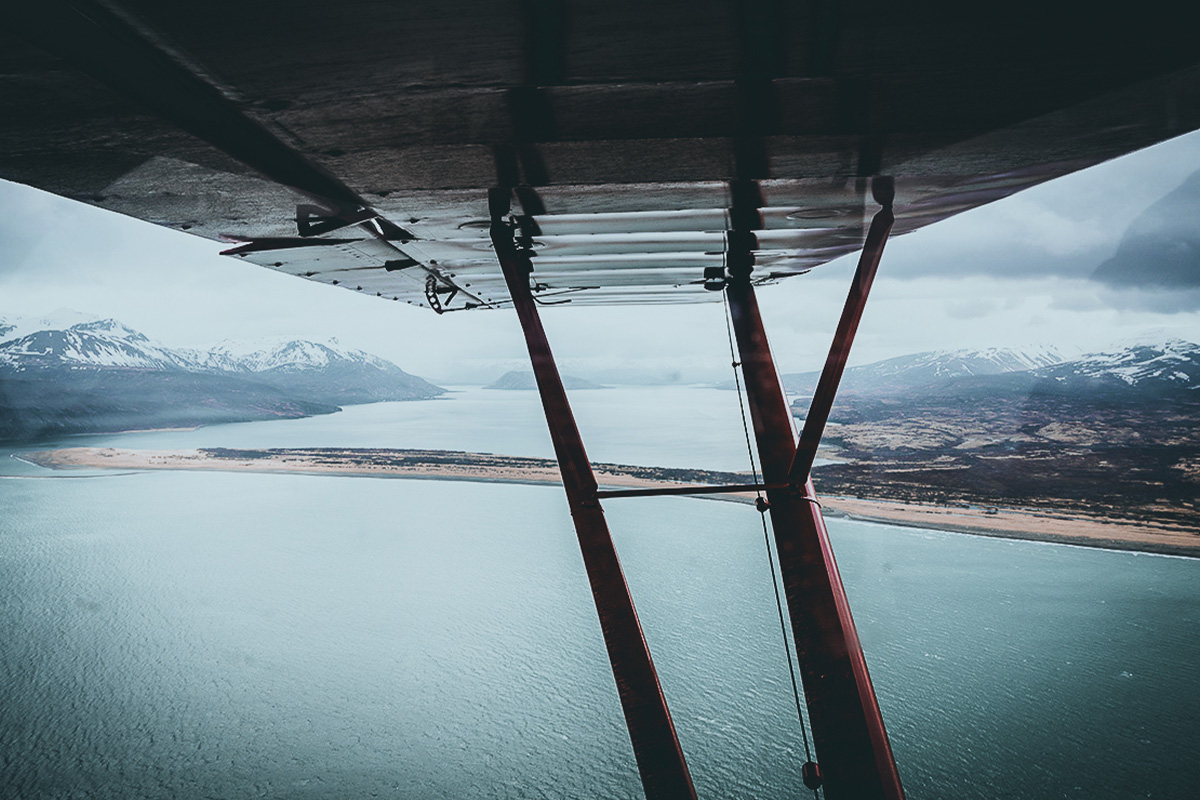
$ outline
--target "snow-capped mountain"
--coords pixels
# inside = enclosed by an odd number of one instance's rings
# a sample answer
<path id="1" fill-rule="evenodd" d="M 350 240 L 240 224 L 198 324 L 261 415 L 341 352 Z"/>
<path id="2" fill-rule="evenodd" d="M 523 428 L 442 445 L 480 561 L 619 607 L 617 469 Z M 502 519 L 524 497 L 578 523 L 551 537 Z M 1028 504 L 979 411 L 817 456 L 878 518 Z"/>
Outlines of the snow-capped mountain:
<path id="1" fill-rule="evenodd" d="M 843 388 L 849 391 L 888 392 L 917 389 L 951 380 L 1026 371 L 1063 363 L 1069 355 L 1062 349 L 1046 345 L 1034 345 L 1020 348 L 998 348 L 927 351 L 848 368 L 843 376 Z M 810 394 L 814 391 L 820 372 L 783 375 L 784 384 L 790 393 Z"/>
<path id="2" fill-rule="evenodd" d="M 309 373 L 353 367 L 390 376 L 407 375 L 394 364 L 362 351 L 339 346 L 336 339 L 320 342 L 280 338 L 248 342 L 225 341 L 206 349 L 171 349 L 153 342 L 144 335 L 113 319 L 101 319 L 62 309 L 49 317 L 34 319 L 0 318 L 0 367 L 21 370 L 54 367 L 83 368 L 104 368 L 108 367 L 224 373 L 266 376 L 288 373 Z"/>
<path id="3" fill-rule="evenodd" d="M 1114 352 L 1089 354 L 1077 359 L 1036 371 L 1041 376 L 1063 384 L 1073 380 L 1109 381 L 1131 387 L 1148 387 L 1153 385 L 1163 388 L 1200 390 L 1200 345 L 1180 339 L 1172 339 L 1158 344 L 1141 343 L 1125 347 Z"/>
<path id="4" fill-rule="evenodd" d="M 335 339 L 319 342 L 279 338 L 248 342 L 223 341 L 205 350 L 188 351 L 189 356 L 199 368 L 242 373 L 264 373 L 274 371 L 295 371 L 325 368 L 339 362 L 354 362 L 386 372 L 397 368 L 394 364 L 362 351 L 341 347 Z"/>
<path id="5" fill-rule="evenodd" d="M 0 324 L 0 366 L 19 371 L 43 369 L 55 367 L 78 368 L 98 368 L 113 367 L 161 370 L 187 368 L 187 359 L 174 352 L 150 342 L 145 336 L 112 319 L 92 320 L 74 323 L 63 329 L 49 327 L 55 323 L 44 320 L 8 322 Z"/>
<path id="6" fill-rule="evenodd" d="M 904 396 L 915 401 L 939 396 L 969 402 L 989 394 L 1016 397 L 1032 391 L 1081 394 L 1173 393 L 1200 388 L 1200 345 L 1177 338 L 1156 342 L 1142 341 L 1106 352 L 1080 355 L 1067 359 L 1061 349 L 1050 347 L 925 352 L 847 369 L 839 395 L 877 401 L 891 401 Z M 808 397 L 814 391 L 819 372 L 784 376 L 785 387 L 795 396 Z"/>
<path id="7" fill-rule="evenodd" d="M 294 340 L 247 343 L 226 342 L 204 351 L 167 348 L 113 319 L 98 319 L 67 310 L 39 319 L 0 318 L 0 439 L 25 438 L 59 433 L 200 424 L 277 417 L 295 417 L 336 411 L 340 405 L 390 400 L 422 399 L 440 395 L 443 390 L 374 355 L 340 346 L 334 341 L 323 343 Z"/>
<path id="8" fill-rule="evenodd" d="M 65 330 L 75 325 L 100 321 L 100 317 L 65 308 L 61 308 L 51 313 L 40 317 L 0 316 L 0 343 L 44 330 Z"/>
<path id="9" fill-rule="evenodd" d="M 294 396 L 342 404 L 362 403 L 386 400 L 430 398 L 442 393 L 440 388 L 405 372 L 393 363 L 359 350 L 342 347 L 335 339 L 319 342 L 285 339 L 276 339 L 254 342 L 222 342 L 204 351 L 188 351 L 187 355 L 196 369 L 240 376 L 274 386 Z"/>
<path id="10" fill-rule="evenodd" d="M 1134 342 L 1044 367 L 987 374 L 958 374 L 932 381 L 877 383 L 839 392 L 823 442 L 838 449 L 841 462 L 818 468 L 818 486 L 830 494 L 876 495 L 923 502 L 1022 505 L 1072 509 L 1104 519 L 1158 520 L 1194 530 L 1198 517 L 1195 500 L 1200 494 L 1200 390 L 1200 345 L 1187 341 Z M 798 418 L 807 414 L 809 399 L 801 395 L 791 406 Z"/>
<path id="11" fill-rule="evenodd" d="M 1020 348 L 991 348 L 979 350 L 931 351 L 891 359 L 849 369 L 848 373 L 867 379 L 883 379 L 904 376 L 906 380 L 940 379 L 995 374 L 1035 369 L 1061 363 L 1068 357 L 1059 349 L 1045 344 Z"/>

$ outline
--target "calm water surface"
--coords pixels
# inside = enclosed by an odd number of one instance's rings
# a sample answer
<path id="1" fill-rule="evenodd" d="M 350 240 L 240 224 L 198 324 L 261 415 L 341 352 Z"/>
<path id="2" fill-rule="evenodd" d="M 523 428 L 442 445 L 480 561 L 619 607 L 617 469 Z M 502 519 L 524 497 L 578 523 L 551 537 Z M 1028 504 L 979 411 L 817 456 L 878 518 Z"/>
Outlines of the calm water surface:
<path id="1" fill-rule="evenodd" d="M 157 473 L 61 479 L 4 458 L 0 516 L 0 796 L 20 798 L 546 798 L 639 797 L 641 792 L 562 492 L 542 487 L 282 475 Z M 1195 798 L 1200 674 L 1200 561 L 988 539 L 831 520 L 831 533 L 910 798 Z M 797 768 L 802 757 L 757 513 L 742 505 L 664 497 L 609 502 L 609 517 L 700 795 L 712 798 L 800 798 Z M 444 447 L 548 456 L 539 408 L 531 394 L 475 391 L 444 401 L 369 406 L 310 420 L 218 426 L 193 432 L 86 437 L 73 443 L 152 447 L 314 445 Z M 647 409 L 648 389 L 579 393 L 581 423 L 594 459 L 737 469 L 740 432 L 723 439 L 706 418 L 720 398 L 673 388 Z M 703 444 L 732 450 L 693 458 Z M 604 412 L 604 394 L 629 401 Z"/>
<path id="2" fill-rule="evenodd" d="M 499 454 L 553 458 L 554 454 L 537 392 L 455 387 L 450 395 L 432 400 L 348 406 L 340 413 L 303 419 L 217 425 L 188 431 L 79 436 L 70 439 L 74 445 L 155 448 L 238 447 L 363 447 L 452 449 Z M 654 466 L 738 470 L 748 469 L 748 458 L 736 392 L 699 387 L 665 386 L 571 391 L 571 401 L 591 460 Z"/>

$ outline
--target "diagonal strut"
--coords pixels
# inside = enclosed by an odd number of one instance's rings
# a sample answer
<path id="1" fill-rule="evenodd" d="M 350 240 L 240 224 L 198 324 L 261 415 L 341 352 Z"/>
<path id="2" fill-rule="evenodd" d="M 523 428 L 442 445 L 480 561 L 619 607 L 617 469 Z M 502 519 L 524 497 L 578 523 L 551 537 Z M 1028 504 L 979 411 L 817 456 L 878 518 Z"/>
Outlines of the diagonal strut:
<path id="1" fill-rule="evenodd" d="M 696 800 L 695 791 L 597 494 L 597 483 L 591 468 L 528 283 L 532 267 L 528 253 L 517 248 L 511 230 L 503 219 L 509 208 L 509 189 L 494 189 L 491 198 L 491 238 L 524 333 L 571 512 L 647 800 Z"/>
<path id="2" fill-rule="evenodd" d="M 730 238 L 743 244 L 728 254 L 729 276 L 726 290 L 746 388 L 797 655 L 825 796 L 829 800 L 903 800 L 904 794 L 848 602 L 811 480 L 792 481 L 792 466 L 796 458 L 796 442 L 792 419 L 766 336 L 751 279 L 753 231 L 749 226 L 757 215 L 756 192 L 743 181 L 731 185 L 735 230 L 741 226 L 742 235 Z"/>
<path id="3" fill-rule="evenodd" d="M 872 183 L 873 197 L 883 207 L 872 220 L 849 293 L 823 370 L 810 405 L 789 472 L 789 480 L 793 485 L 802 486 L 808 479 L 850 352 L 854 339 L 886 242 L 894 221 L 892 209 L 894 186 L 890 178 L 876 177 Z"/>

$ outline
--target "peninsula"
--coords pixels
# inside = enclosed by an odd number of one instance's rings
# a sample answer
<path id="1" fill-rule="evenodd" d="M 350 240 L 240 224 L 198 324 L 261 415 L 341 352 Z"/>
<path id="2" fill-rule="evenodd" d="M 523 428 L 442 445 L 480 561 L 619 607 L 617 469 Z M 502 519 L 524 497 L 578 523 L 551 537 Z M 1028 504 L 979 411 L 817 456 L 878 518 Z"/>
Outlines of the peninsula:
<path id="1" fill-rule="evenodd" d="M 204 470 L 494 482 L 552 485 L 560 482 L 557 463 L 552 459 L 434 450 L 333 448 L 149 450 L 102 448 L 68 448 L 23 453 L 24 460 L 52 469 Z M 924 503 L 822 495 L 821 501 L 826 514 L 868 521 L 981 535 L 1200 557 L 1200 532 L 1184 525 L 1109 519 L 1102 516 L 1056 509 Z M 601 488 L 645 488 L 690 485 L 746 484 L 752 481 L 748 474 L 705 470 L 650 467 L 598 463 L 592 465 Z M 707 495 L 708 498 L 752 502 L 753 494 Z M 647 502 L 631 499 L 622 502 Z"/>

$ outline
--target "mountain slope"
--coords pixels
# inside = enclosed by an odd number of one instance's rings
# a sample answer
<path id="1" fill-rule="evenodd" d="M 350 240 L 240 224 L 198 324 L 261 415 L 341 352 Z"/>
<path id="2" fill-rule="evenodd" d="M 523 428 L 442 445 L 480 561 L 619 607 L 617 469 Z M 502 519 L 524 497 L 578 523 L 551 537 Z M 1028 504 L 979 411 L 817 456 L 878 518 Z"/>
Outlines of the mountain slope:
<path id="1" fill-rule="evenodd" d="M 1154 389 L 1168 392 L 1177 390 L 1194 391 L 1200 390 L 1200 345 L 1179 339 L 1172 339 L 1160 344 L 1136 344 L 1115 352 L 1093 354 L 1038 371 L 1037 376 L 1060 383 L 1083 381 L 1105 383 L 1141 389 Z"/>
<path id="2" fill-rule="evenodd" d="M 293 418 L 337 412 L 339 406 L 294 399 L 271 387 L 223 375 L 203 375 L 182 370 L 164 371 L 83 368 L 56 375 L 27 371 L 13 375 L 0 374 L 0 440 L 32 440 L 66 434 L 192 426 L 254 420 Z"/>
<path id="3" fill-rule="evenodd" d="M 823 492 L 909 500 L 1076 508 L 1085 513 L 1194 525 L 1200 518 L 1200 346 L 1173 339 L 1159 344 L 1141 344 L 1034 369 L 979 375 L 954 374 L 931 382 L 925 365 L 914 366 L 922 378 L 894 380 L 890 385 L 860 383 L 840 392 L 824 442 L 847 461 L 816 469 L 818 488 Z M 807 397 L 793 403 L 794 413 L 805 414 Z"/>
<path id="4" fill-rule="evenodd" d="M 362 351 L 343 348 L 334 340 L 322 343 L 299 340 L 279 340 L 265 344 L 259 343 L 249 345 L 225 341 L 202 353 L 193 353 L 192 357 L 199 368 L 247 377 L 274 387 L 293 396 L 320 402 L 351 404 L 393 400 L 426 399 L 441 395 L 445 391 L 417 376 L 409 375 L 394 364 Z"/>
<path id="5" fill-rule="evenodd" d="M 928 351 L 848 368 L 843 376 L 842 389 L 849 391 L 894 391 L 919 389 L 957 378 L 967 378 L 1029 370 L 1061 363 L 1067 359 L 1064 353 L 1053 347 L 1040 345 L 1026 348 L 991 348 L 982 350 Z M 786 390 L 791 393 L 811 396 L 819 379 L 820 372 L 786 374 L 781 376 Z"/>
<path id="6" fill-rule="evenodd" d="M 38 330 L 19 337 L 11 337 L 0 343 L 0 366 L 19 371 L 89 367 L 93 368 L 114 367 L 166 370 L 186 368 L 186 359 L 153 344 L 144 336 L 112 320 L 76 324 L 65 330 Z"/>
<path id="7" fill-rule="evenodd" d="M 247 420 L 296 417 L 336 412 L 342 404 L 435 397 L 444 391 L 390 363 L 363 352 L 328 344 L 289 340 L 254 346 L 226 343 L 210 351 L 172 350 L 112 319 L 87 319 L 75 312 L 62 312 L 41 320 L 0 319 L 0 440 L 28 439 L 68 433 L 185 426 Z"/>

